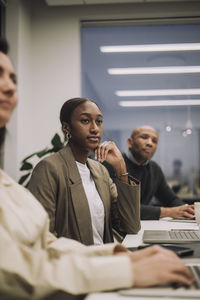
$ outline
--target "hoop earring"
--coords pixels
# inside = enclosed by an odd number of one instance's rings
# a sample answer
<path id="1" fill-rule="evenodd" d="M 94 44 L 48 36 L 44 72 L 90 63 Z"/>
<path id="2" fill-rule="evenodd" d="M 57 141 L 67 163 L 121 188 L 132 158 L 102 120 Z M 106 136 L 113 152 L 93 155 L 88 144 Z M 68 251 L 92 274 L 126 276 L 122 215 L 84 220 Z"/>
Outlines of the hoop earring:
<path id="1" fill-rule="evenodd" d="M 67 132 L 65 134 L 65 141 L 68 143 L 71 138 L 71 134 Z"/>

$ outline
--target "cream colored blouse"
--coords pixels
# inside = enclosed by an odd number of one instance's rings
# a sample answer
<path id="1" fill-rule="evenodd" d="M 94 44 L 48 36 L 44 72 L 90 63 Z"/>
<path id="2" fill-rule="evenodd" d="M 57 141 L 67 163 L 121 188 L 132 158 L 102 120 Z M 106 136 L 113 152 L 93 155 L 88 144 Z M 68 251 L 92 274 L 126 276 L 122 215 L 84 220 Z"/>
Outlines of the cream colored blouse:
<path id="1" fill-rule="evenodd" d="M 39 299 L 52 293 L 59 290 L 72 294 L 84 294 L 99 291 L 130 287 L 133 281 L 130 262 L 127 256 L 111 256 L 115 244 L 108 244 L 101 246 L 85 246 L 76 241 L 70 239 L 62 238 L 56 239 L 49 231 L 49 220 L 47 214 L 43 208 L 30 192 L 16 183 L 2 171 L 0 169 L 0 298 L 6 295 L 22 298 L 33 299 Z"/>

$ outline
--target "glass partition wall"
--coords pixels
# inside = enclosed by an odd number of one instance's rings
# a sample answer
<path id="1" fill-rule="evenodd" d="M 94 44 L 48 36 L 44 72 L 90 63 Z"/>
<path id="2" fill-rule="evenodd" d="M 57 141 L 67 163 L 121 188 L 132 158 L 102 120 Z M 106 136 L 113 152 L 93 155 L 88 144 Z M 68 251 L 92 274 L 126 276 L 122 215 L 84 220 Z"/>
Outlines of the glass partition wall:
<path id="1" fill-rule="evenodd" d="M 149 125 L 155 127 L 159 133 L 159 142 L 157 151 L 153 159 L 160 164 L 170 184 L 179 195 L 188 199 L 200 199 L 199 177 L 200 169 L 200 88 L 200 24 L 187 22 L 183 24 L 166 24 L 132 25 L 115 25 L 107 26 L 99 24 L 94 26 L 82 24 L 82 96 L 95 99 L 102 109 L 104 116 L 105 139 L 113 139 L 122 151 L 127 151 L 127 140 L 134 128 L 143 125 Z"/>

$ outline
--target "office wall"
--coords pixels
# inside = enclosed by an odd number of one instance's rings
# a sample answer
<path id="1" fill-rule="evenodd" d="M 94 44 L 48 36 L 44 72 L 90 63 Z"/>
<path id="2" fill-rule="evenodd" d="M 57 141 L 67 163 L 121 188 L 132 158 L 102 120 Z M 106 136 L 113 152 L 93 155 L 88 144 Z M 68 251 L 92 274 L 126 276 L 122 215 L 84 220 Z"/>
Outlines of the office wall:
<path id="1" fill-rule="evenodd" d="M 32 118 L 31 111 L 31 106 L 32 100 L 30 96 L 31 94 L 31 22 L 30 14 L 31 16 L 29 1 L 17 2 L 19 1 L 8 1 L 6 21 L 6 32 L 10 45 L 10 56 L 13 62 L 18 78 L 18 95 L 19 99 L 18 108 L 15 110 L 14 115 L 7 127 L 7 135 L 5 149 L 5 157 L 4 166 L 6 171 L 17 180 L 19 169 L 19 162 L 26 151 L 27 142 L 25 138 L 31 134 L 32 127 L 28 125 Z"/>
<path id="2" fill-rule="evenodd" d="M 59 116 L 59 111 L 62 105 L 65 100 L 75 96 L 80 96 L 80 50 L 79 23 L 77 17 L 73 17 L 69 12 L 63 13 L 62 8 L 55 12 L 49 8 L 41 1 L 31 1 L 8 1 L 8 13 L 7 23 L 12 25 L 7 27 L 7 36 L 11 46 L 11 56 L 14 63 L 19 80 L 18 86 L 19 104 L 15 115 L 8 128 L 8 138 L 6 144 L 5 169 L 13 178 L 18 179 L 20 175 L 19 170 L 20 162 L 24 157 L 49 145 L 51 139 L 55 133 L 60 131 Z M 16 18 L 16 23 L 12 22 Z"/>
<path id="3" fill-rule="evenodd" d="M 20 162 L 24 157 L 49 145 L 49 142 L 54 133 L 60 131 L 59 118 L 59 111 L 61 106 L 65 100 L 72 97 L 81 95 L 80 27 L 80 20 L 102 19 L 135 18 L 134 19 L 161 16 L 165 17 L 182 16 L 198 16 L 199 4 L 194 2 L 194 4 L 182 3 L 151 3 L 116 5 L 100 5 L 67 7 L 48 7 L 43 0 L 8 0 L 7 15 L 7 37 L 10 43 L 11 49 L 11 56 L 15 65 L 19 80 L 19 104 L 13 119 L 9 125 L 5 159 L 5 169 L 13 178 L 18 179 L 20 175 L 19 170 L 19 166 Z M 111 127 L 115 126 L 115 120 L 111 120 Z"/>

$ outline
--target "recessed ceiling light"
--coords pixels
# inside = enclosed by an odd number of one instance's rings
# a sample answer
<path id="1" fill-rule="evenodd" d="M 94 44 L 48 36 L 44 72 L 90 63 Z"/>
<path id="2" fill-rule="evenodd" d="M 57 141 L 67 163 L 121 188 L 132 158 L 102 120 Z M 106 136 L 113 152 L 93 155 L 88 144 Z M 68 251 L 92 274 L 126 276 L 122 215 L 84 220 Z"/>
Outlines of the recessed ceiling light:
<path id="1" fill-rule="evenodd" d="M 104 53 L 124 52 L 151 52 L 170 51 L 199 51 L 200 49 L 200 43 L 179 43 L 174 44 L 156 44 L 136 45 L 125 45 L 105 46 L 100 46 L 100 51 Z"/>
<path id="2" fill-rule="evenodd" d="M 193 129 L 190 128 L 186 129 L 187 136 L 188 135 L 192 134 L 192 130 Z"/>
<path id="3" fill-rule="evenodd" d="M 175 95 L 199 95 L 200 93 L 200 89 L 155 89 L 151 90 L 119 90 L 115 92 L 115 96 L 116 95 L 120 97 L 140 96 L 156 96 Z"/>
<path id="4" fill-rule="evenodd" d="M 165 106 L 199 106 L 200 104 L 200 99 L 192 99 L 188 100 L 171 100 L 147 101 L 120 101 L 119 104 L 120 106 L 125 107 L 148 107 Z"/>
<path id="5" fill-rule="evenodd" d="M 150 74 L 160 74 L 179 73 L 199 73 L 200 71 L 200 66 L 169 66 L 165 67 L 151 67 L 131 68 L 110 68 L 107 70 L 108 74 L 113 75 L 127 75 Z"/>
<path id="6" fill-rule="evenodd" d="M 168 125 L 165 126 L 165 130 L 168 132 L 171 132 L 172 130 L 172 126 L 168 124 Z"/>

